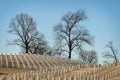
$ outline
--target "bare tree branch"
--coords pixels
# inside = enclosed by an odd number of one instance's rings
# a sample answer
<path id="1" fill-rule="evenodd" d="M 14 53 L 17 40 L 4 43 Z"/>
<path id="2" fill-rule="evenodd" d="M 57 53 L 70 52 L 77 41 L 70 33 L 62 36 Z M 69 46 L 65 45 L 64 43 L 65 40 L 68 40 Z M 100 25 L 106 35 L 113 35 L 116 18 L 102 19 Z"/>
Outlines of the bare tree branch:
<path id="1" fill-rule="evenodd" d="M 92 51 L 88 51 L 82 50 L 79 54 L 79 56 L 81 60 L 81 61 L 89 63 L 95 63 L 96 64 L 98 62 L 97 57 L 97 52 L 93 50 Z"/>
<path id="2" fill-rule="evenodd" d="M 79 45 L 83 42 L 88 43 L 90 45 L 92 45 L 92 38 L 88 38 L 91 37 L 87 29 L 86 29 L 82 27 L 78 26 L 78 23 L 86 19 L 88 17 L 84 14 L 86 13 L 82 10 L 78 11 L 77 11 L 73 13 L 69 13 L 63 16 L 62 18 L 62 22 L 55 26 L 54 27 L 54 31 L 56 35 L 55 37 L 56 41 L 56 44 L 60 46 L 57 48 L 63 49 L 61 50 L 67 51 L 68 55 L 69 54 L 68 58 L 71 58 L 72 50 L 73 52 L 75 48 L 78 47 L 80 48 L 78 49 L 82 49 L 79 47 L 82 45 Z M 64 45 L 64 47 L 62 46 L 60 45 Z"/>
<path id="3" fill-rule="evenodd" d="M 49 51 L 47 43 L 43 37 L 36 29 L 36 24 L 34 20 L 29 15 L 21 13 L 21 14 L 16 15 L 16 17 L 11 19 L 11 21 L 9 25 L 9 29 L 8 32 L 17 36 L 17 39 L 14 39 L 13 42 L 9 42 L 9 45 L 17 45 L 21 47 L 24 51 L 24 53 L 40 54 L 45 54 L 45 52 L 48 53 L 48 49 Z"/>
<path id="4" fill-rule="evenodd" d="M 119 60 L 117 56 L 118 54 L 117 48 L 116 50 L 113 46 L 113 45 L 112 41 L 109 41 L 107 45 L 106 43 L 106 47 L 110 49 L 112 53 L 108 52 L 105 53 L 103 57 L 106 58 L 112 58 L 115 62 L 116 67 Z"/>

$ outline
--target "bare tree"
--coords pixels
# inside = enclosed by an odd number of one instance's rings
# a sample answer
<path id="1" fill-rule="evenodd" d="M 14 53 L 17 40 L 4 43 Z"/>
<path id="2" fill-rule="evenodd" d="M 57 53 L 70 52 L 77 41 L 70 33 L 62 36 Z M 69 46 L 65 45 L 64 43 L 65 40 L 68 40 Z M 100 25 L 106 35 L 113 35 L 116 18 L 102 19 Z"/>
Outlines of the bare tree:
<path id="1" fill-rule="evenodd" d="M 30 52 L 30 53 L 35 54 L 48 55 L 52 54 L 51 53 L 50 54 L 51 50 L 44 38 L 44 35 L 39 35 L 41 34 L 35 36 L 37 37 L 34 39 L 34 42 L 33 40 L 30 46 L 30 50 L 29 48 Z"/>
<path id="2" fill-rule="evenodd" d="M 82 10 L 80 10 L 73 13 L 71 13 L 71 12 L 63 16 L 62 19 L 61 23 L 60 23 L 55 26 L 54 25 L 54 30 L 56 37 L 55 36 L 56 42 L 57 51 L 58 50 L 60 50 L 62 54 L 62 52 L 67 52 L 69 55 L 68 59 L 69 58 L 71 58 L 72 51 L 76 50 L 74 49 L 79 47 L 80 50 L 82 42 L 89 43 L 87 44 L 92 45 L 92 37 L 90 35 L 88 30 L 83 27 L 78 26 L 78 23 L 85 20 L 87 18 L 84 11 Z"/>
<path id="3" fill-rule="evenodd" d="M 21 14 L 16 15 L 16 17 L 11 19 L 11 21 L 9 25 L 9 28 L 8 32 L 17 36 L 17 38 L 13 40 L 13 42 L 8 43 L 12 45 L 17 45 L 21 47 L 25 52 L 26 53 L 32 53 L 37 54 L 35 53 L 42 52 L 40 51 L 44 49 L 42 48 L 46 49 L 44 48 L 46 47 L 42 47 L 43 44 L 46 45 L 46 43 L 42 38 L 40 34 L 36 29 L 36 24 L 34 20 L 29 15 L 21 13 Z"/>
<path id="4" fill-rule="evenodd" d="M 119 60 L 118 57 L 118 50 L 113 47 L 113 45 L 112 41 L 109 41 L 107 45 L 106 43 L 106 47 L 110 49 L 112 53 L 108 52 L 108 51 L 104 53 L 104 56 L 102 57 L 109 59 L 110 59 L 110 58 L 114 60 L 116 67 Z"/>
<path id="5" fill-rule="evenodd" d="M 94 63 L 95 65 L 98 61 L 97 54 L 97 52 L 93 50 L 89 51 L 81 50 L 79 54 L 79 57 L 81 61 L 89 63 Z"/>

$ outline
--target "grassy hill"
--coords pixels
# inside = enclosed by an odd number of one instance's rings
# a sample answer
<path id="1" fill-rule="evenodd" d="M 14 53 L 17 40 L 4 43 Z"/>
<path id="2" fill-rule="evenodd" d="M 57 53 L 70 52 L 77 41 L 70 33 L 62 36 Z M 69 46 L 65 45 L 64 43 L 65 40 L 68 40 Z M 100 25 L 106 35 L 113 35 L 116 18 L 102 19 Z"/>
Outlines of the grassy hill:
<path id="1" fill-rule="evenodd" d="M 116 66 L 113 64 L 106 64 L 99 66 L 98 65 L 85 63 L 78 61 L 62 58 L 56 57 L 44 56 L 40 55 L 24 54 L 5 55 L 1 54 L 0 57 L 0 80 L 120 80 L 120 63 L 118 63 L 118 66 Z"/>

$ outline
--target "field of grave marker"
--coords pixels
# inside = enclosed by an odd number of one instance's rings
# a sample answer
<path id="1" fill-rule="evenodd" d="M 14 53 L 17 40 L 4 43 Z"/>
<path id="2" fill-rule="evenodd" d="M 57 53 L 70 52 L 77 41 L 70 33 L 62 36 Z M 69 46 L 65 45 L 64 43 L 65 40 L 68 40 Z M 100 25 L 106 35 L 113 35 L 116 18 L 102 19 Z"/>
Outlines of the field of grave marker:
<path id="1" fill-rule="evenodd" d="M 84 63 L 76 60 L 72 60 L 64 58 L 55 57 L 39 55 L 31 54 L 0 54 L 0 80 L 120 80 L 120 62 L 116 67 L 114 63 L 110 64 L 99 65 L 93 64 Z"/>

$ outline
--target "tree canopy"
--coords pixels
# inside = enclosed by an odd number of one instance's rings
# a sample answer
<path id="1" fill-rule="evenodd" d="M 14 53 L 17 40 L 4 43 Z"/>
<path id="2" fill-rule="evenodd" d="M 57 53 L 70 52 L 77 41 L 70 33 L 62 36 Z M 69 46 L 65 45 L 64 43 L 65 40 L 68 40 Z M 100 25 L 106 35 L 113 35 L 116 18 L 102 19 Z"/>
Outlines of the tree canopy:
<path id="1" fill-rule="evenodd" d="M 9 25 L 9 29 L 8 32 L 17 36 L 16 39 L 15 39 L 11 42 L 8 43 L 11 45 L 17 45 L 21 47 L 24 51 L 24 53 L 40 54 L 44 54 L 44 52 L 47 52 L 45 51 L 49 49 L 46 49 L 48 45 L 47 44 L 47 43 L 44 38 L 44 36 L 39 33 L 36 29 L 36 22 L 33 20 L 34 19 L 27 14 L 21 13 L 19 14 L 17 14 L 16 17 L 12 18 Z"/>
<path id="2" fill-rule="evenodd" d="M 87 20 L 87 16 L 85 14 L 84 10 L 80 10 L 78 11 L 71 13 L 73 12 L 71 12 L 67 14 L 62 17 L 62 21 L 56 25 L 54 27 L 55 36 L 56 46 L 57 50 L 61 52 L 61 53 L 64 52 L 68 53 L 69 54 L 68 58 L 71 58 L 71 55 L 73 51 L 81 48 L 81 44 L 84 42 L 90 45 L 92 45 L 93 42 L 92 41 L 93 39 L 89 33 L 89 32 L 85 27 L 81 27 L 81 26 L 77 24 L 85 20 L 86 18 Z"/>

